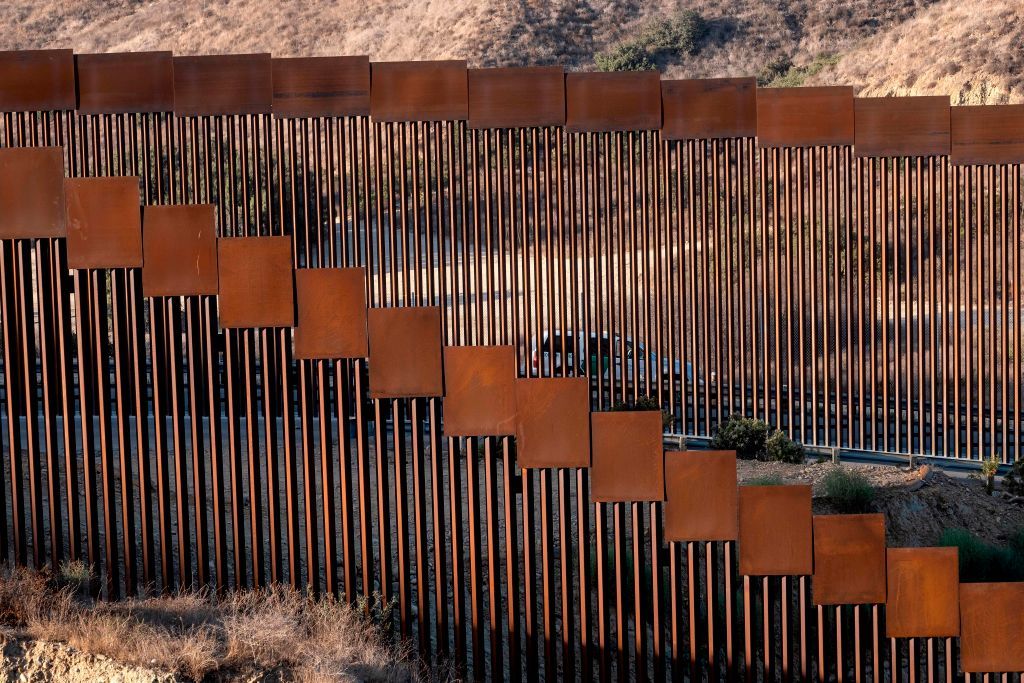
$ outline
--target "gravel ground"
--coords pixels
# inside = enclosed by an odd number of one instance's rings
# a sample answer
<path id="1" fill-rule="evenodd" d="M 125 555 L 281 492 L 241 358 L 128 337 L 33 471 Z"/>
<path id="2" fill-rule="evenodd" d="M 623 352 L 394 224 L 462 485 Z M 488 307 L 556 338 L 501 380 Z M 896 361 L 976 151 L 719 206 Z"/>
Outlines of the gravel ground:
<path id="1" fill-rule="evenodd" d="M 912 469 L 887 465 L 834 464 L 830 462 L 797 465 L 775 462 L 739 461 L 738 477 L 741 482 L 758 477 L 777 475 L 788 483 L 810 483 L 814 492 L 814 513 L 831 514 L 837 512 L 824 495 L 822 481 L 827 473 L 837 467 L 854 469 L 863 474 L 876 489 L 873 509 L 886 515 L 887 536 L 890 547 L 935 545 L 946 528 L 964 528 L 990 543 L 1005 543 L 1024 527 L 1024 500 L 999 491 L 998 482 L 994 496 L 987 495 L 982 481 L 958 475 L 951 476 L 934 467 L 923 466 Z"/>

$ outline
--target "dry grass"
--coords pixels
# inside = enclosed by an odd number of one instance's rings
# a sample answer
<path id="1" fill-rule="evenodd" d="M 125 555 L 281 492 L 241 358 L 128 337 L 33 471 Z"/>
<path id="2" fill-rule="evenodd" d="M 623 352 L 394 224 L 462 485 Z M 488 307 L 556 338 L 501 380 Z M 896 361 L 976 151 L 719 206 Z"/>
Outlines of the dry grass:
<path id="1" fill-rule="evenodd" d="M 157 49 L 170 49 L 180 54 L 269 51 L 282 56 L 316 54 L 369 54 L 375 60 L 465 58 L 474 66 L 562 63 L 571 69 L 593 69 L 595 55 L 634 38 L 653 22 L 689 9 L 699 12 L 709 28 L 694 54 L 680 53 L 658 61 L 658 67 L 671 77 L 760 75 L 766 64 L 792 63 L 799 69 L 813 64 L 824 55 L 838 55 L 838 64 L 809 78 L 808 82 L 846 82 L 859 86 L 865 94 L 949 93 L 956 101 L 1024 101 L 1021 85 L 1022 12 L 1019 0 L 654 0 L 642 3 L 631 0 L 357 0 L 324 2 L 245 0 L 9 0 L 0 6 L 0 19 L 7 30 L 0 37 L 0 48 L 71 47 L 80 52 Z"/>
<path id="2" fill-rule="evenodd" d="M 79 596 L 73 586 L 57 577 L 27 569 L 0 569 L 0 627 L 8 634 L 66 643 L 82 651 L 106 656 L 125 664 L 158 668 L 181 673 L 198 680 L 211 672 L 275 670 L 300 681 L 372 680 L 395 681 L 416 680 L 422 676 L 407 650 L 395 643 L 363 611 L 329 598 L 315 599 L 282 587 L 217 596 L 203 590 L 169 596 L 143 598 L 110 603 L 93 602 Z"/>

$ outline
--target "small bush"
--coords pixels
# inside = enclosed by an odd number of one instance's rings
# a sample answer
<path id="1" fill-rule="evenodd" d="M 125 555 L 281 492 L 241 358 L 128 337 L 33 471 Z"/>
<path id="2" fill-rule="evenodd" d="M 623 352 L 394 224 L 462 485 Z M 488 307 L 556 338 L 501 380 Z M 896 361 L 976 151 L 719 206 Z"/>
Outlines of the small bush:
<path id="1" fill-rule="evenodd" d="M 1017 496 L 1024 496 L 1024 461 L 1020 460 L 1014 462 L 1009 473 L 1003 479 L 1001 488 L 1012 495 Z"/>
<path id="2" fill-rule="evenodd" d="M 994 487 L 995 477 L 998 472 L 1000 461 L 994 453 L 990 458 L 982 460 L 981 467 L 981 477 L 985 484 L 987 494 L 992 495 L 994 491 Z"/>
<path id="3" fill-rule="evenodd" d="M 805 84 L 806 80 L 818 74 L 827 67 L 837 64 L 840 56 L 831 54 L 822 54 L 815 57 L 810 64 L 800 66 L 794 65 L 786 58 L 774 60 L 767 65 L 758 78 L 759 84 L 765 87 L 799 87 Z"/>
<path id="4" fill-rule="evenodd" d="M 961 582 L 981 582 L 1018 581 L 1024 579 L 1024 532 L 1019 532 L 1008 546 L 1000 546 L 987 543 L 970 532 L 959 528 L 953 528 L 944 530 L 938 545 L 958 548 L 960 578 Z"/>
<path id="5" fill-rule="evenodd" d="M 869 510 L 875 494 L 874 489 L 865 477 L 860 473 L 840 467 L 833 470 L 826 475 L 823 481 L 823 485 L 826 497 L 842 512 L 849 513 L 857 513 Z"/>
<path id="6" fill-rule="evenodd" d="M 595 55 L 594 60 L 598 69 L 602 71 L 629 71 L 652 70 L 657 68 L 657 61 L 674 55 L 691 54 L 697 50 L 700 40 L 706 32 L 706 24 L 700 14 L 692 10 L 684 10 L 667 19 L 658 19 L 643 26 L 634 37 L 622 41 Z"/>
<path id="7" fill-rule="evenodd" d="M 671 413 L 666 409 L 662 410 L 661 406 L 658 400 L 655 396 L 645 395 L 636 398 L 634 402 L 630 403 L 628 402 L 618 401 L 612 406 L 611 410 L 616 412 L 623 411 L 660 411 L 662 415 L 662 422 L 663 430 L 667 432 L 671 430 L 673 419 Z"/>
<path id="8" fill-rule="evenodd" d="M 770 429 L 769 425 L 762 420 L 733 415 L 727 418 L 720 424 L 711 442 L 711 448 L 719 450 L 735 450 L 739 459 L 759 459 L 764 457 L 766 442 Z"/>
<path id="9" fill-rule="evenodd" d="M 767 440 L 765 447 L 766 453 L 769 460 L 779 461 L 789 463 L 798 464 L 805 462 L 804 450 L 802 445 L 792 440 L 786 433 L 781 430 L 775 430 Z"/>
<path id="10" fill-rule="evenodd" d="M 777 474 L 770 474 L 751 478 L 742 482 L 742 485 L 749 486 L 773 486 L 784 485 L 785 482 L 781 476 Z"/>

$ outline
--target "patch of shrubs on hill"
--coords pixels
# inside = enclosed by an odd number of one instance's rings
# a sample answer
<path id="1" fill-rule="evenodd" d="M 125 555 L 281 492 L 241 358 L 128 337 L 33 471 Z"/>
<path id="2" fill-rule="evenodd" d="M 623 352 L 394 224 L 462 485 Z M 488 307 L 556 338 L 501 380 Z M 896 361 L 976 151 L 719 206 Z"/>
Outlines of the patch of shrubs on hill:
<path id="1" fill-rule="evenodd" d="M 805 458 L 802 445 L 792 440 L 782 430 L 774 429 L 763 420 L 734 415 L 726 418 L 719 426 L 710 444 L 712 449 L 721 450 L 735 450 L 739 459 L 778 461 L 790 463 L 803 463 Z"/>
<path id="2" fill-rule="evenodd" d="M 700 39 L 706 34 L 706 23 L 700 14 L 693 10 L 683 10 L 666 19 L 658 19 L 645 24 L 635 36 L 617 43 L 594 57 L 596 67 L 601 71 L 639 71 L 656 69 L 658 62 L 676 55 L 696 53 Z"/>
<path id="3" fill-rule="evenodd" d="M 960 581 L 968 583 L 1014 581 L 1024 580 L 1024 529 L 1019 530 L 1006 545 L 995 545 L 986 542 L 965 529 L 953 528 L 945 530 L 939 540 L 938 545 L 958 548 Z"/>
<path id="4" fill-rule="evenodd" d="M 826 475 L 822 482 L 825 496 L 840 513 L 861 513 L 869 511 L 875 495 L 875 490 L 866 478 L 861 473 L 842 467 L 837 467 Z"/>

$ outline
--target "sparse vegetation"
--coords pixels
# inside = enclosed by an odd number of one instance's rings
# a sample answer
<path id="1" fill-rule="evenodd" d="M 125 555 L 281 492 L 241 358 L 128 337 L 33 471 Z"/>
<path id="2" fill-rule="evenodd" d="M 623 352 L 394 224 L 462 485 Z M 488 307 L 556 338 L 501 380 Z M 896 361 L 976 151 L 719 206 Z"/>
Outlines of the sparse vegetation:
<path id="1" fill-rule="evenodd" d="M 805 85 L 808 80 L 822 72 L 826 67 L 835 66 L 839 61 L 839 56 L 832 54 L 822 54 L 817 56 L 808 64 L 799 66 L 794 64 L 787 58 L 778 58 L 770 62 L 758 76 L 758 84 L 765 87 L 799 87 Z"/>
<path id="2" fill-rule="evenodd" d="M 1009 473 L 1002 479 L 1001 488 L 1008 493 L 1015 496 L 1024 496 L 1024 461 L 1018 459 L 1012 465 Z"/>
<path id="3" fill-rule="evenodd" d="M 782 476 L 778 474 L 769 474 L 750 478 L 742 482 L 742 485 L 747 486 L 773 486 L 784 485 L 785 482 Z"/>
<path id="4" fill-rule="evenodd" d="M 595 55 L 594 62 L 600 71 L 632 71 L 657 69 L 659 61 L 678 55 L 693 54 L 697 50 L 700 40 L 706 32 L 706 24 L 700 14 L 692 10 L 684 10 L 669 18 L 656 19 L 641 27 L 635 36 L 615 44 L 606 50 Z"/>
<path id="5" fill-rule="evenodd" d="M 805 458 L 803 446 L 790 438 L 784 431 L 776 429 L 768 438 L 765 445 L 767 459 L 794 464 L 804 463 Z"/>
<path id="6" fill-rule="evenodd" d="M 721 422 L 710 444 L 712 449 L 721 450 L 735 450 L 739 459 L 763 459 L 767 438 L 771 427 L 762 420 L 745 417 L 741 415 L 731 415 Z"/>
<path id="7" fill-rule="evenodd" d="M 654 396 L 645 395 L 637 397 L 633 402 L 617 401 L 611 408 L 612 411 L 660 411 L 662 415 L 662 426 L 664 431 L 669 431 L 673 421 L 671 413 L 666 409 L 662 409 L 659 400 Z"/>
<path id="8" fill-rule="evenodd" d="M 994 491 L 995 477 L 998 472 L 999 467 L 1001 463 L 997 456 L 994 454 L 989 458 L 982 460 L 980 472 L 980 477 L 984 482 L 987 495 L 992 495 Z"/>
<path id="9" fill-rule="evenodd" d="M 218 671 L 249 672 L 281 668 L 295 680 L 415 680 L 421 676 L 405 648 L 387 632 L 392 606 L 376 598 L 350 606 L 331 597 L 317 598 L 282 587 L 217 596 L 203 589 L 162 597 L 146 597 L 115 602 L 93 602 L 86 593 L 78 592 L 63 571 L 57 576 L 44 572 L 6 568 L 0 569 L 0 627 L 6 635 L 67 643 L 82 651 L 105 656 L 125 664 L 160 668 L 198 679 Z M 81 567 L 72 567 L 73 573 L 82 579 Z"/>
<path id="10" fill-rule="evenodd" d="M 1007 545 L 997 545 L 988 543 L 966 530 L 958 528 L 951 528 L 944 531 L 939 541 L 940 546 L 958 547 L 960 582 L 988 582 L 1024 580 L 1024 529 L 1018 531 Z"/>
<path id="11" fill-rule="evenodd" d="M 826 475 L 822 482 L 825 495 L 840 512 L 849 513 L 861 513 L 869 510 L 875 495 L 875 490 L 864 476 L 854 470 L 842 467 L 837 467 Z"/>
<path id="12" fill-rule="evenodd" d="M 774 429 L 764 421 L 739 415 L 732 415 L 723 420 L 711 441 L 710 448 L 720 450 L 735 450 L 739 459 L 771 460 L 789 463 L 803 463 L 805 458 L 802 445 L 795 442 L 782 430 Z"/>

